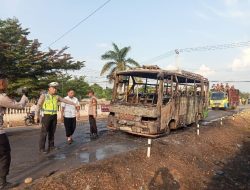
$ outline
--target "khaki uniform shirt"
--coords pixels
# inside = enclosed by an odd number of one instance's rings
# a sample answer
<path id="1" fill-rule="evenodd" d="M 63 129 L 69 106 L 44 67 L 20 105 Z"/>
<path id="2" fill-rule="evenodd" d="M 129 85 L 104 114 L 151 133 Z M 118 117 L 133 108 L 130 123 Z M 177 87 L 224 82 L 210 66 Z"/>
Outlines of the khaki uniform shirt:
<path id="1" fill-rule="evenodd" d="M 21 109 L 23 109 L 28 101 L 28 99 L 24 94 L 22 97 L 20 101 L 19 102 L 15 102 L 17 101 L 11 99 L 4 93 L 0 93 L 0 134 L 4 134 L 6 132 L 3 130 L 3 126 L 4 120 L 3 122 L 3 117 L 5 113 L 6 108 Z"/>
<path id="2" fill-rule="evenodd" d="M 97 115 L 97 100 L 95 96 L 92 96 L 90 99 L 89 104 L 88 115 L 98 116 Z"/>

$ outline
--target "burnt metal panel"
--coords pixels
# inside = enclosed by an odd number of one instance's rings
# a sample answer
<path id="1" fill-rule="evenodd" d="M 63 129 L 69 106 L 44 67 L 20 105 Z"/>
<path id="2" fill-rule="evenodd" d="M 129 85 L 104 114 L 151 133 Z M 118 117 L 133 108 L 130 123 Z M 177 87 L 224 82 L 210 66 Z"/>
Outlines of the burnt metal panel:
<path id="1" fill-rule="evenodd" d="M 122 114 L 134 115 L 141 116 L 145 116 L 155 118 L 158 116 L 157 112 L 157 108 L 155 107 L 151 107 L 137 106 L 127 105 L 113 104 L 113 105 L 111 104 L 110 108 L 110 112 L 112 112 Z"/>

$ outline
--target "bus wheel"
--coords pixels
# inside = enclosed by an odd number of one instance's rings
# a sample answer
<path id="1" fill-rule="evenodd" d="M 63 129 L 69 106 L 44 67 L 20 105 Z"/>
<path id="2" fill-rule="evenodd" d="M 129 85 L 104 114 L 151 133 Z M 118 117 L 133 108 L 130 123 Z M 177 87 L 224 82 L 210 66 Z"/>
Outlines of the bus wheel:
<path id="1" fill-rule="evenodd" d="M 175 123 L 176 122 L 172 121 L 166 126 L 165 133 L 165 134 L 169 135 L 172 127 L 173 129 L 175 127 Z"/>
<path id="2" fill-rule="evenodd" d="M 167 135 L 171 134 L 170 133 L 170 127 L 168 126 L 166 126 L 165 133 Z"/>

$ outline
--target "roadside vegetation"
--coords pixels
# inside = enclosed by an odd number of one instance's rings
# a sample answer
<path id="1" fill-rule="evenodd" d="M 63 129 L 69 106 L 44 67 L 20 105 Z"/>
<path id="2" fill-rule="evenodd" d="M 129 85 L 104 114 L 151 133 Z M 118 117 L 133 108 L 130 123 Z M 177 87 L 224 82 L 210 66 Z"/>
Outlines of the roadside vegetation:
<path id="1" fill-rule="evenodd" d="M 7 75 L 9 79 L 9 87 L 8 94 L 13 97 L 17 97 L 17 89 L 21 87 L 27 87 L 29 90 L 29 97 L 34 99 L 38 98 L 41 91 L 46 90 L 49 82 L 56 81 L 60 83 L 59 94 L 60 95 L 65 97 L 67 89 L 72 88 L 76 91 L 77 98 L 86 98 L 87 90 L 91 88 L 95 91 L 97 97 L 100 98 L 111 99 L 112 90 L 111 88 L 103 87 L 97 84 L 90 85 L 86 80 L 86 76 L 82 76 L 78 77 L 68 74 L 80 69 L 84 70 L 84 61 L 75 60 L 67 51 L 69 47 L 64 47 L 60 49 L 51 49 L 45 50 L 41 47 L 42 43 L 37 39 L 29 39 L 30 32 L 28 28 L 23 28 L 18 19 L 12 18 L 13 19 L 0 20 L 0 60 L 1 72 Z M 114 50 L 111 50 L 102 55 L 101 58 L 108 61 L 103 67 L 101 75 L 108 72 L 108 79 L 112 75 L 114 71 L 123 70 L 130 68 L 133 66 L 139 66 L 139 64 L 131 58 L 127 58 L 127 55 L 130 50 L 130 47 L 126 47 L 119 49 L 117 45 L 113 43 Z"/>

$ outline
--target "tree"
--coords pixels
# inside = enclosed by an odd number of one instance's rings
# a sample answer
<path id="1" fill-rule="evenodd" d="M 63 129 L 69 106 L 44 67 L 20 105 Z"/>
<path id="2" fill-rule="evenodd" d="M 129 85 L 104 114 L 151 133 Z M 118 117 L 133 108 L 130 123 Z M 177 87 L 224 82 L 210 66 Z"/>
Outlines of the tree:
<path id="1" fill-rule="evenodd" d="M 120 49 L 118 47 L 114 42 L 113 45 L 113 50 L 111 50 L 102 55 L 101 58 L 101 59 L 109 62 L 106 62 L 102 69 L 101 74 L 102 75 L 107 72 L 108 72 L 107 78 L 111 81 L 112 79 L 112 77 L 116 71 L 121 71 L 133 68 L 135 65 L 135 67 L 139 67 L 140 66 L 136 61 L 131 58 L 127 58 L 127 56 L 128 52 L 132 49 L 128 46 L 129 47 L 124 47 Z"/>
<path id="2" fill-rule="evenodd" d="M 240 91 L 240 97 L 243 98 L 247 99 L 250 98 L 250 93 L 248 92 L 244 92 Z"/>
<path id="3" fill-rule="evenodd" d="M 99 85 L 98 84 L 94 84 L 89 87 L 95 92 L 95 96 L 98 98 L 103 98 L 107 100 L 111 100 L 112 96 L 112 89 L 108 88 L 104 89 Z"/>
<path id="4" fill-rule="evenodd" d="M 85 77 L 83 76 L 79 76 L 81 77 L 75 77 L 71 79 L 65 78 L 60 78 L 59 83 L 61 84 L 61 88 L 59 90 L 59 95 L 63 96 L 63 97 L 67 95 L 67 92 L 69 89 L 73 89 L 75 92 L 75 96 L 80 100 L 87 97 L 87 93 L 89 88 L 90 88 L 88 83 L 85 81 Z"/>
<path id="5" fill-rule="evenodd" d="M 48 81 L 56 80 L 61 77 L 59 76 L 63 75 L 64 71 L 81 69 L 84 65 L 84 62 L 74 61 L 70 54 L 65 52 L 69 47 L 65 47 L 59 50 L 50 49 L 47 51 L 40 51 L 41 45 L 37 39 L 31 40 L 28 39 L 29 32 L 28 29 L 23 29 L 21 25 L 18 20 L 14 18 L 14 19 L 0 20 L 0 71 L 8 75 L 10 83 L 9 87 L 10 93 L 14 94 L 16 89 L 20 87 L 25 86 L 31 89 L 31 96 L 38 96 L 41 89 L 47 88 Z"/>
<path id="6" fill-rule="evenodd" d="M 104 89 L 104 98 L 107 100 L 111 100 L 112 99 L 112 95 L 113 89 L 106 87 L 108 88 Z"/>

